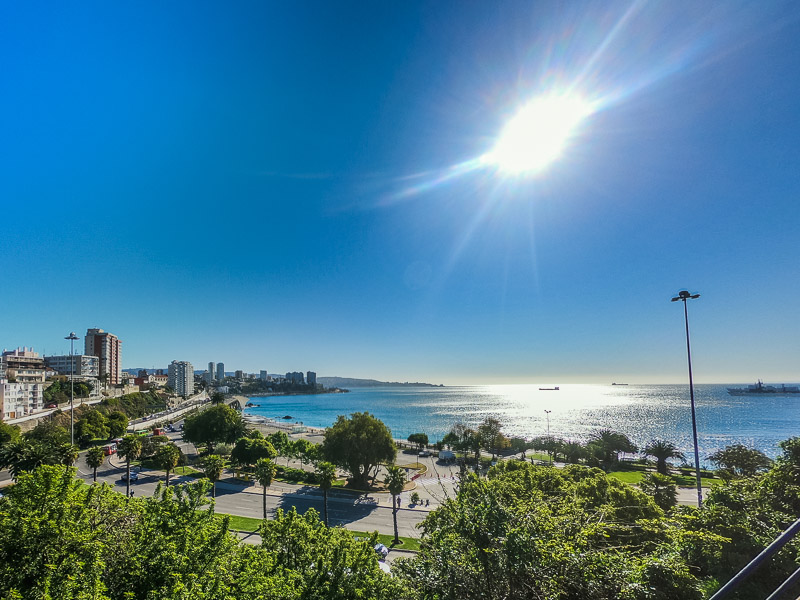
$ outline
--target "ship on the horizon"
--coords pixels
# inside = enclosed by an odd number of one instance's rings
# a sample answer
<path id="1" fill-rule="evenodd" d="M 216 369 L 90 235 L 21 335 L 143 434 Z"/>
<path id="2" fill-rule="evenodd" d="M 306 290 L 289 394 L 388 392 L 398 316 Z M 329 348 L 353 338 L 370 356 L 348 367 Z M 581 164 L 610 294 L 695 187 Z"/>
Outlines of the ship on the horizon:
<path id="1" fill-rule="evenodd" d="M 727 388 L 728 393 L 733 396 L 758 395 L 777 395 L 800 394 L 800 387 L 796 386 L 788 386 L 781 384 L 780 386 L 766 385 L 759 379 L 756 384 L 750 385 L 746 388 Z"/>

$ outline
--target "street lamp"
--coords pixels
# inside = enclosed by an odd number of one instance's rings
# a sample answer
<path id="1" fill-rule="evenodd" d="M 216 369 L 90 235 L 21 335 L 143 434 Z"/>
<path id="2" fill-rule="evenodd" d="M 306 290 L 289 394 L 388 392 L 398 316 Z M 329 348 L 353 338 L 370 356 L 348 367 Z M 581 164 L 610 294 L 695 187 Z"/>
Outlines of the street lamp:
<path id="1" fill-rule="evenodd" d="M 698 444 L 695 405 L 693 386 L 692 369 L 688 317 L 687 300 L 699 298 L 700 294 L 690 294 L 690 292 L 683 290 L 678 293 L 678 296 L 671 299 L 672 302 L 683 301 L 684 307 L 688 366 L 690 393 L 690 398 L 692 421 L 693 436 L 696 477 L 697 496 L 698 508 L 702 507 L 702 498 L 700 468 Z"/>
<path id="2" fill-rule="evenodd" d="M 551 451 L 549 452 L 550 464 L 552 466 L 552 441 L 550 437 L 550 425 L 549 414 L 553 411 L 545 409 L 544 412 L 546 413 L 547 425 L 547 441 L 548 445 L 551 445 Z"/>
<path id="3" fill-rule="evenodd" d="M 74 373 L 75 369 L 74 356 L 74 341 L 79 339 L 74 332 L 70 332 L 69 336 L 63 338 L 70 340 L 70 352 L 71 364 L 70 381 L 71 385 L 70 404 L 70 426 L 71 444 L 74 444 Z"/>

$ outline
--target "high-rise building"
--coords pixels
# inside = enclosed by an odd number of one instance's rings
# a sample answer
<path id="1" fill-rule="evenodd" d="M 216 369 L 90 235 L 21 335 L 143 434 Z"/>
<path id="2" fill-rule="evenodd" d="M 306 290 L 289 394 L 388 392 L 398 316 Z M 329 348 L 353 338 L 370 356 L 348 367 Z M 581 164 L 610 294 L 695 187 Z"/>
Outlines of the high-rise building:
<path id="1" fill-rule="evenodd" d="M 88 329 L 85 339 L 85 354 L 99 358 L 99 376 L 101 379 L 105 377 L 109 385 L 115 385 L 121 383 L 122 379 L 121 358 L 121 340 L 116 336 L 101 329 L 93 328 L 95 329 Z"/>
<path id="2" fill-rule="evenodd" d="M 215 363 L 212 361 L 208 363 L 208 366 L 207 371 L 212 374 L 212 378 L 215 371 Z"/>
<path id="3" fill-rule="evenodd" d="M 194 372 L 192 364 L 186 361 L 172 361 L 168 368 L 168 385 L 173 389 L 176 394 L 185 397 L 192 395 L 194 391 Z"/>
<path id="4" fill-rule="evenodd" d="M 241 370 L 236 370 L 235 373 L 235 378 L 238 380 L 244 380 L 245 376 L 243 371 Z"/>
<path id="5" fill-rule="evenodd" d="M 225 377 L 224 364 L 225 363 L 219 362 L 216 366 L 216 377 L 217 381 L 223 381 Z"/>
<path id="6" fill-rule="evenodd" d="M 306 377 L 306 383 L 310 386 L 316 386 L 316 373 L 314 372 L 308 371 Z"/>
<path id="7" fill-rule="evenodd" d="M 265 381 L 267 381 L 269 377 L 268 372 L 267 370 L 260 370 L 260 380 Z"/>
<path id="8" fill-rule="evenodd" d="M 303 372 L 287 372 L 285 376 L 286 380 L 296 384 L 305 384 Z"/>

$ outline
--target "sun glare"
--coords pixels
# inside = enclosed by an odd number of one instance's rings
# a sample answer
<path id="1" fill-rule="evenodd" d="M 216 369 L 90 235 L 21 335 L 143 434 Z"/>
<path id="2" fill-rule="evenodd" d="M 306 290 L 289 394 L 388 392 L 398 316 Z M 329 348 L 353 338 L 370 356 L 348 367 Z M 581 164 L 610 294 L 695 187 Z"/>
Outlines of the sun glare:
<path id="1" fill-rule="evenodd" d="M 485 163 L 493 165 L 500 171 L 512 174 L 534 173 L 542 170 L 560 156 L 577 126 L 592 112 L 591 105 L 580 97 L 563 95 L 536 98 L 523 107 L 504 127 L 494 148 L 482 158 Z"/>

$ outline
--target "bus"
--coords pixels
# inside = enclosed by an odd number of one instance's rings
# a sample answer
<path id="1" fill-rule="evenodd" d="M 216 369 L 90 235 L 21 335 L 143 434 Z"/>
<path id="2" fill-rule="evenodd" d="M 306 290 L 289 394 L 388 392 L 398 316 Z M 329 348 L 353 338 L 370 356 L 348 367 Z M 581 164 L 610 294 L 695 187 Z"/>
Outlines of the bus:
<path id="1" fill-rule="evenodd" d="M 103 449 L 105 456 L 109 456 L 113 454 L 116 454 L 117 450 L 117 446 L 115 443 L 111 443 L 103 446 Z"/>

